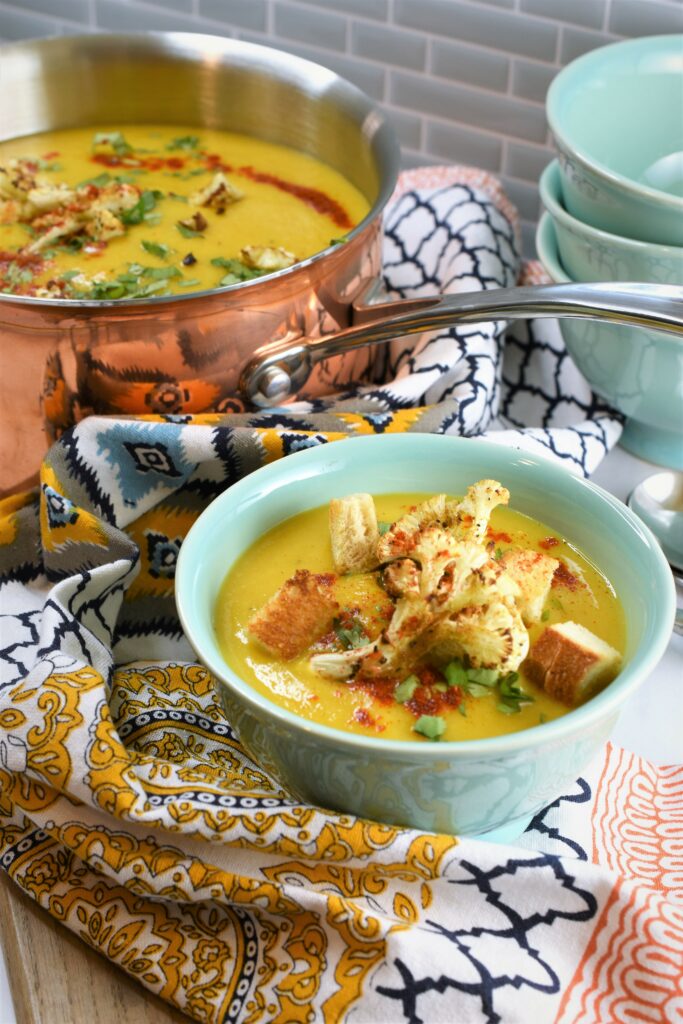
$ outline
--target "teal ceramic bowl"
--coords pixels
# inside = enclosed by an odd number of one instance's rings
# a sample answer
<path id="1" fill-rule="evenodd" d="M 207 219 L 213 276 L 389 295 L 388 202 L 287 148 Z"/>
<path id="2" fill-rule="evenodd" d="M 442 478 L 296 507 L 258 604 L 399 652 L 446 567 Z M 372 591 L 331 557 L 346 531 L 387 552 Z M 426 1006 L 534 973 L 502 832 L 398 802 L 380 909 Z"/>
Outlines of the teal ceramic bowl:
<path id="1" fill-rule="evenodd" d="M 658 245 L 651 242 L 643 242 L 606 232 L 587 224 L 568 213 L 563 204 L 560 167 L 558 161 L 554 161 L 544 170 L 540 180 L 540 193 L 543 204 L 553 221 L 559 254 L 562 265 L 572 280 L 586 282 L 592 281 L 637 282 L 683 285 L 683 247 Z"/>
<path id="2" fill-rule="evenodd" d="M 433 435 L 389 435 L 349 439 L 305 450 L 260 469 L 229 488 L 203 511 L 183 542 L 176 575 L 176 601 L 185 633 L 201 661 L 211 670 L 227 716 L 247 750 L 298 799 L 326 808 L 375 820 L 439 832 L 507 838 L 519 835 L 531 817 L 574 781 L 608 738 L 623 703 L 652 670 L 669 643 L 675 598 L 671 573 L 655 539 L 637 517 L 611 495 L 548 460 L 484 441 Z M 327 502 L 330 498 L 368 489 L 377 494 L 404 490 L 463 493 L 469 483 L 485 477 L 498 479 L 511 490 L 513 507 L 540 519 L 572 540 L 604 571 L 620 595 L 626 615 L 628 635 L 624 669 L 616 680 L 592 701 L 557 720 L 511 736 L 461 742 L 392 741 L 349 734 L 299 718 L 254 691 L 224 659 L 213 627 L 214 611 L 221 582 L 237 558 L 262 534 L 289 517 Z"/>
<path id="3" fill-rule="evenodd" d="M 605 398 L 628 418 L 620 443 L 638 456 L 661 465 L 683 470 L 683 340 L 675 336 L 641 328 L 612 325 L 602 322 L 563 318 L 559 322 L 566 346 L 576 364 L 596 392 Z M 590 277 L 581 278 L 568 274 L 560 258 L 556 225 L 546 212 L 541 219 L 536 237 L 536 246 L 539 259 L 554 282 L 563 283 L 573 280 L 594 280 Z"/>
<path id="4" fill-rule="evenodd" d="M 546 112 L 559 154 L 562 173 L 562 191 L 567 210 L 579 220 L 617 235 L 668 245 L 683 245 L 683 35 L 649 36 L 617 43 L 591 51 L 568 65 L 554 78 L 547 95 Z"/>

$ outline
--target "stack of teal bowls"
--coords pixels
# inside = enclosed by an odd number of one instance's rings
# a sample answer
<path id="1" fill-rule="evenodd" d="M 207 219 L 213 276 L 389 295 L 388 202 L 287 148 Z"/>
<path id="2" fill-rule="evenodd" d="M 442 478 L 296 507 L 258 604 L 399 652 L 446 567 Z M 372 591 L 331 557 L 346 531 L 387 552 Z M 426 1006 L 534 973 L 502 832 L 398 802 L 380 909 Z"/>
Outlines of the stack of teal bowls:
<path id="1" fill-rule="evenodd" d="M 545 210 L 537 232 L 537 249 L 540 261 L 554 282 L 648 282 L 683 287 L 683 34 L 629 40 L 592 51 L 567 66 L 554 80 L 547 95 L 547 115 L 559 155 L 541 176 L 540 191 Z M 677 337 L 650 330 L 565 318 L 560 324 L 567 348 L 592 387 L 627 417 L 622 444 L 644 459 L 683 470 L 683 342 Z"/>

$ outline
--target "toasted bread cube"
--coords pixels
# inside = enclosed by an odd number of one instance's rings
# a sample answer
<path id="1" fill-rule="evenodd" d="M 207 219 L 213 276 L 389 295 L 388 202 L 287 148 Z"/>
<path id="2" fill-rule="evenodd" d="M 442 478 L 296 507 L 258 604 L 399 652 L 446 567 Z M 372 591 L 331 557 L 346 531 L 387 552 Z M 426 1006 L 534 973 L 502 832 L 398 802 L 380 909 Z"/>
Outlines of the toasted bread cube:
<path id="1" fill-rule="evenodd" d="M 619 652 L 581 625 L 570 621 L 547 627 L 533 644 L 524 666 L 526 673 L 531 680 L 542 687 L 555 698 L 571 705 L 577 705 L 617 674 L 621 658 Z"/>
<path id="2" fill-rule="evenodd" d="M 517 585 L 520 592 L 515 600 L 526 624 L 536 622 L 541 619 L 543 608 L 551 587 L 554 574 L 560 563 L 557 559 L 532 550 L 511 550 L 506 552 L 501 560 L 507 573 Z"/>
<path id="3" fill-rule="evenodd" d="M 336 571 L 340 574 L 370 571 L 378 566 L 377 547 L 379 539 L 376 512 L 373 499 L 370 494 L 353 494 L 342 498 L 331 500 L 329 508 L 329 527 L 333 559 Z"/>
<path id="4" fill-rule="evenodd" d="M 338 608 L 334 593 L 335 576 L 331 574 L 314 574 L 306 570 L 297 570 L 294 576 L 288 579 L 247 625 L 249 636 L 270 653 L 288 661 L 300 655 L 322 634 L 331 627 L 333 619 Z"/>

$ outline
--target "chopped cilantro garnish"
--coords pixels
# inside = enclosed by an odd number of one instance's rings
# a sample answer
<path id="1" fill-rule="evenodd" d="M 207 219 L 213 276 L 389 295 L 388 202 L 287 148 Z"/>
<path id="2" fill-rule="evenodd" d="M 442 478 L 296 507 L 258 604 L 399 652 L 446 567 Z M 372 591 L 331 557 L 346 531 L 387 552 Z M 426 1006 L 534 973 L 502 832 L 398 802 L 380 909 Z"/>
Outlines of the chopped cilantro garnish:
<path id="1" fill-rule="evenodd" d="M 467 717 L 467 712 L 465 704 L 461 701 L 458 705 L 457 707 L 459 712 L 463 717 Z"/>
<path id="2" fill-rule="evenodd" d="M 503 556 L 503 551 L 500 547 L 496 547 L 495 551 L 494 556 L 493 556 L 495 560 L 500 560 Z"/>
<path id="3" fill-rule="evenodd" d="M 156 280 L 165 280 L 182 276 L 181 271 L 177 268 L 172 266 L 170 267 L 145 267 L 142 272 L 142 276 Z"/>
<path id="4" fill-rule="evenodd" d="M 190 238 L 203 237 L 202 231 L 194 230 L 189 228 L 185 225 L 180 222 L 176 222 L 176 227 L 183 237 Z"/>
<path id="5" fill-rule="evenodd" d="M 122 156 L 131 153 L 133 148 L 125 139 L 123 135 L 119 130 L 115 132 L 99 132 L 94 135 L 93 140 L 93 146 L 109 145 L 117 155 Z"/>
<path id="6" fill-rule="evenodd" d="M 357 648 L 363 646 L 370 641 L 363 629 L 362 623 L 354 621 L 351 627 L 343 627 L 338 620 L 334 621 L 334 629 L 337 636 L 346 649 Z"/>
<path id="7" fill-rule="evenodd" d="M 445 732 L 446 726 L 445 720 L 440 716 L 421 715 L 413 726 L 413 731 L 417 732 L 431 740 L 436 741 Z"/>
<path id="8" fill-rule="evenodd" d="M 86 179 L 78 183 L 76 187 L 77 189 L 89 185 L 93 185 L 99 188 L 103 187 L 110 183 L 113 179 L 111 175 L 107 172 L 103 172 L 95 177 Z"/>
<path id="9" fill-rule="evenodd" d="M 544 622 L 548 621 L 550 614 L 548 610 L 544 610 L 541 615 L 541 621 Z"/>
<path id="10" fill-rule="evenodd" d="M 178 283 L 178 286 L 185 288 L 192 286 L 198 285 L 201 283 L 199 279 L 186 279 Z"/>
<path id="11" fill-rule="evenodd" d="M 498 680 L 499 676 L 498 672 L 494 669 L 476 668 L 469 668 L 467 671 L 468 681 L 476 683 L 490 688 L 494 686 Z"/>
<path id="12" fill-rule="evenodd" d="M 337 238 L 331 238 L 329 244 L 332 245 L 341 245 L 348 241 L 346 237 L 342 236 Z"/>
<path id="13" fill-rule="evenodd" d="M 399 703 L 405 703 L 411 699 L 420 684 L 418 677 L 414 675 L 410 675 L 398 685 L 394 692 L 395 700 Z"/>
<path id="14" fill-rule="evenodd" d="M 169 151 L 190 151 L 198 148 L 199 142 L 199 137 L 194 135 L 189 135 L 175 138 L 165 147 Z"/>
<path id="15" fill-rule="evenodd" d="M 48 172 L 56 172 L 62 170 L 62 165 L 57 162 L 54 162 L 42 159 L 39 159 L 34 161 L 39 171 Z"/>
<path id="16" fill-rule="evenodd" d="M 157 190 L 144 190 L 141 194 L 139 200 L 131 209 L 127 210 L 120 214 L 120 218 L 124 224 L 129 225 L 138 224 L 145 220 L 148 214 L 155 209 L 157 200 L 163 197 L 163 193 Z"/>
<path id="17" fill-rule="evenodd" d="M 142 240 L 141 245 L 144 250 L 152 255 L 162 259 L 167 259 L 173 250 L 167 245 L 146 240 Z"/>
<path id="18" fill-rule="evenodd" d="M 78 276 L 82 272 L 76 269 L 72 269 L 64 272 L 61 276 L 62 280 L 69 281 Z"/>
<path id="19" fill-rule="evenodd" d="M 252 279 L 261 276 L 269 271 L 266 271 L 249 267 L 237 258 L 228 259 L 221 257 L 216 257 L 211 260 L 212 265 L 226 269 L 229 271 L 221 280 L 219 284 L 223 286 Z"/>
<path id="20" fill-rule="evenodd" d="M 378 521 L 377 525 L 380 536 L 383 536 L 390 529 L 392 524 L 390 522 L 382 521 Z"/>
<path id="21" fill-rule="evenodd" d="M 448 664 L 444 670 L 445 675 L 448 686 L 463 686 L 467 680 L 467 672 L 463 664 L 458 660 L 453 660 Z"/>
<path id="22" fill-rule="evenodd" d="M 522 690 L 518 683 L 518 673 L 511 672 L 501 678 L 499 682 L 499 691 L 501 696 L 501 700 L 497 705 L 497 709 L 506 714 L 520 713 L 522 704 L 533 702 L 534 698 Z"/>

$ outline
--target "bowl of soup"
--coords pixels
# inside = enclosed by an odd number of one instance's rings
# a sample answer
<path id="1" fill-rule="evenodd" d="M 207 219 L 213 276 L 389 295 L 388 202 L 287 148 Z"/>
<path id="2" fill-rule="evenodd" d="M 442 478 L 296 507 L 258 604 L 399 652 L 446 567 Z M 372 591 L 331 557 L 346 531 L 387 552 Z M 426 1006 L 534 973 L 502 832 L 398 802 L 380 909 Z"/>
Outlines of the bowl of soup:
<path id="1" fill-rule="evenodd" d="M 183 543 L 176 578 L 176 597 L 183 628 L 198 657 L 210 669 L 227 716 L 248 751 L 297 799 L 365 818 L 441 832 L 509 838 L 522 832 L 529 818 L 573 782 L 608 738 L 622 704 L 652 670 L 668 643 L 676 600 L 670 571 L 653 536 L 629 510 L 610 495 L 546 459 L 479 440 L 423 435 L 355 438 L 306 450 L 255 472 L 218 497 L 199 518 Z M 361 500 L 387 548 L 431 507 L 460 510 L 429 522 L 429 530 L 454 528 L 449 523 L 479 524 L 478 535 L 456 539 L 470 551 L 472 571 L 497 578 L 519 553 L 554 568 L 543 600 L 530 616 L 509 604 L 500 575 L 496 596 L 478 604 L 495 616 L 496 656 L 492 655 L 470 611 L 458 604 L 455 617 L 470 630 L 458 646 L 414 652 L 388 677 L 377 664 L 386 654 L 400 600 L 383 564 L 351 568 L 336 562 L 334 532 L 357 533 L 355 501 Z M 568 621 L 600 640 L 615 658 L 593 695 L 572 707 L 561 688 L 547 693 L 532 662 L 543 662 L 544 641 Z M 478 483 L 507 495 L 481 523 L 469 489 Z M 303 651 L 295 640 L 332 593 L 332 619 L 323 608 L 310 645 Z M 447 558 L 442 576 L 432 574 L 431 606 L 438 609 L 450 564 Z M 282 601 L 290 614 L 274 633 L 261 628 Z M 437 537 L 431 549 L 437 565 L 450 541 Z M 502 626 L 497 616 L 500 599 L 511 615 Z M 330 535 L 330 501 L 341 524 Z M 404 637 L 410 645 L 414 623 L 409 614 Z"/>
<path id="2" fill-rule="evenodd" d="M 257 350 L 273 342 L 331 333 L 350 324 L 354 299 L 380 274 L 381 213 L 395 186 L 399 157 L 394 131 L 376 104 L 353 85 L 326 68 L 268 47 L 189 32 L 64 37 L 10 44 L 0 48 L 4 87 L 0 101 L 0 322 L 4 342 L 0 356 L 0 492 L 21 483 L 37 465 L 49 441 L 85 414 L 174 414 L 241 411 L 245 406 L 239 386 L 241 372 Z M 310 398 L 352 382 L 370 382 L 374 368 L 374 350 L 366 348 L 325 361 L 312 372 L 303 394 Z"/>

